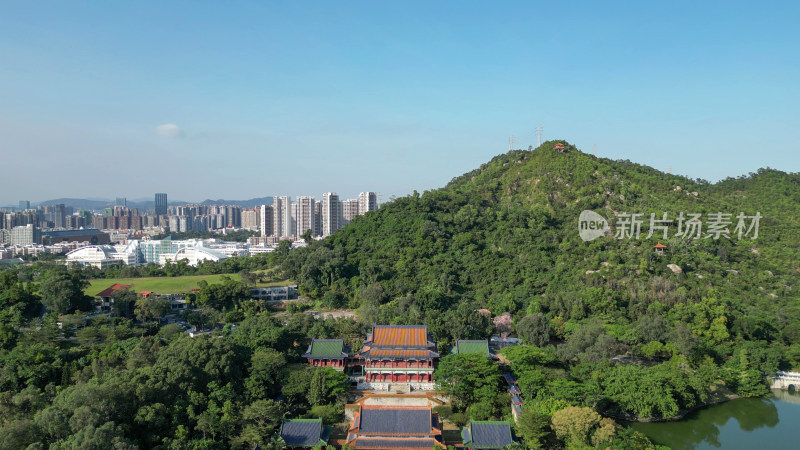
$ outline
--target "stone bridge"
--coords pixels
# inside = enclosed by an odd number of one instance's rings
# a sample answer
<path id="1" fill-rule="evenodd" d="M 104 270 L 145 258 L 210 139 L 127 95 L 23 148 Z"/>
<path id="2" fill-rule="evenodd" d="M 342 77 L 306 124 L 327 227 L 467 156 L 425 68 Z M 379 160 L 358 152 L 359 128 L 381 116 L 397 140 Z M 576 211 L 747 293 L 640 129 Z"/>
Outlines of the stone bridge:
<path id="1" fill-rule="evenodd" d="M 776 376 L 772 378 L 772 383 L 771 387 L 774 389 L 779 389 L 800 390 L 800 372 L 789 372 L 777 371 Z"/>

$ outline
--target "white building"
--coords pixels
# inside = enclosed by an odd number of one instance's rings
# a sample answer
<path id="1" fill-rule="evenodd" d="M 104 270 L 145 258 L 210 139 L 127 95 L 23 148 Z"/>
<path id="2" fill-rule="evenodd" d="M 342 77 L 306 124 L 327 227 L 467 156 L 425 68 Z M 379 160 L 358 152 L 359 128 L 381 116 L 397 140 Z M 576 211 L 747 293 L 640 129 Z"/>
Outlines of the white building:
<path id="1" fill-rule="evenodd" d="M 92 266 L 102 269 L 111 265 L 118 264 L 124 264 L 137 265 L 137 250 L 129 245 L 116 247 L 109 245 L 94 245 L 80 248 L 69 252 L 66 256 L 67 264 L 75 264 L 85 266 Z"/>
<path id="2" fill-rule="evenodd" d="M 186 247 L 180 249 L 173 254 L 164 254 L 160 255 L 160 264 L 165 265 L 169 262 L 175 263 L 180 260 L 186 260 L 188 265 L 195 266 L 201 261 L 208 261 L 217 262 L 228 257 L 221 252 L 209 248 L 199 247 Z"/>
<path id="3" fill-rule="evenodd" d="M 300 196 L 297 198 L 296 209 L 296 227 L 295 236 L 299 238 L 301 236 L 308 230 L 311 230 L 313 236 L 315 225 L 315 201 L 313 197 L 307 196 Z"/>
<path id="4" fill-rule="evenodd" d="M 359 214 L 360 208 L 360 204 L 359 199 L 347 199 L 342 202 L 342 226 L 348 224 Z"/>
<path id="5" fill-rule="evenodd" d="M 32 224 L 29 224 L 21 226 L 16 226 L 7 231 L 7 241 L 12 245 L 18 245 L 22 246 L 40 244 L 41 242 L 41 232 L 39 228 Z"/>
<path id="6" fill-rule="evenodd" d="M 294 228 L 291 215 L 291 206 L 290 197 L 286 196 L 275 196 L 273 199 L 273 235 L 282 238 L 289 238 L 293 232 Z"/>
<path id="7" fill-rule="evenodd" d="M 323 208 L 322 212 L 323 226 L 322 235 L 327 237 L 336 231 L 341 227 L 341 206 L 338 194 L 331 192 L 323 194 Z"/>
<path id="8" fill-rule="evenodd" d="M 377 210 L 379 206 L 377 198 L 377 194 L 374 192 L 361 192 L 359 195 L 359 214 L 362 215 L 369 211 L 373 211 Z"/>
<path id="9" fill-rule="evenodd" d="M 270 253 L 274 251 L 275 251 L 275 247 L 264 244 L 259 244 L 261 245 L 251 245 L 248 250 L 248 254 L 253 255 L 263 253 Z"/>

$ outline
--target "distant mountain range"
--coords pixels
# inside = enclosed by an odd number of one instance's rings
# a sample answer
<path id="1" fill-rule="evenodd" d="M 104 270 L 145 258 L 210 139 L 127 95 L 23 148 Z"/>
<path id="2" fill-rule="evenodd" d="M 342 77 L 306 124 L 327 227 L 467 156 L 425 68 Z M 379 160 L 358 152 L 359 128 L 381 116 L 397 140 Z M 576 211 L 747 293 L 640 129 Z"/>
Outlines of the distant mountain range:
<path id="1" fill-rule="evenodd" d="M 67 198 L 60 198 L 41 202 L 31 203 L 31 207 L 61 204 L 72 207 L 78 210 L 100 210 L 104 208 L 115 204 L 115 199 L 89 199 Z M 192 202 L 180 200 L 172 200 L 168 202 L 170 206 L 199 203 L 205 205 L 232 205 L 239 206 L 243 208 L 252 208 L 256 206 L 272 204 L 272 197 L 263 197 L 246 200 L 231 200 L 219 199 L 215 200 L 207 199 L 201 202 Z M 127 200 L 127 206 L 131 208 L 138 208 L 142 211 L 150 210 L 154 209 L 154 200 L 149 200 L 137 201 Z M 9 207 L 15 207 L 19 205 L 9 205 Z"/>

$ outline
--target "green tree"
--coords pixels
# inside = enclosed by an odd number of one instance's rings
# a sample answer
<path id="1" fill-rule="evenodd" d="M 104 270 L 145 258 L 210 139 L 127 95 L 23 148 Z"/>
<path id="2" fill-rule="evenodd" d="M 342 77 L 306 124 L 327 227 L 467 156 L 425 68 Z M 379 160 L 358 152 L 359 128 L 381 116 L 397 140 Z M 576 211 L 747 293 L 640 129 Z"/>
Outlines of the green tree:
<path id="1" fill-rule="evenodd" d="M 545 448 L 548 440 L 548 436 L 552 433 L 550 417 L 544 414 L 539 413 L 527 407 L 519 417 L 517 423 L 517 428 L 524 439 L 527 448 L 534 449 L 538 449 Z"/>
<path id="2" fill-rule="evenodd" d="M 533 314 L 527 316 L 520 320 L 516 327 L 517 332 L 520 338 L 527 343 L 535 346 L 542 347 L 548 344 L 552 336 L 552 329 L 548 319 L 541 314 Z"/>
<path id="3" fill-rule="evenodd" d="M 558 437 L 568 442 L 579 444 L 588 444 L 590 434 L 594 427 L 598 425 L 602 418 L 599 414 L 590 408 L 584 407 L 576 407 L 572 406 L 561 410 L 553 414 L 552 419 L 552 427 Z"/>
<path id="4" fill-rule="evenodd" d="M 115 316 L 122 317 L 130 317 L 131 310 L 131 306 L 135 304 L 137 300 L 137 296 L 136 292 L 127 287 L 120 289 L 114 291 L 114 295 L 112 307 Z"/>
<path id="5" fill-rule="evenodd" d="M 500 375 L 498 367 L 484 355 L 476 354 L 451 354 L 441 359 L 438 367 L 434 374 L 434 380 L 450 398 L 457 409 L 465 410 L 472 405 L 481 401 L 494 402 L 499 387 Z"/>
<path id="6" fill-rule="evenodd" d="M 295 411 L 305 411 L 307 403 L 307 397 L 310 391 L 311 380 L 315 373 L 314 369 L 305 366 L 302 370 L 292 370 L 282 381 L 281 386 L 281 391 L 289 407 Z"/>
<path id="7" fill-rule="evenodd" d="M 334 404 L 315 406 L 311 408 L 308 415 L 314 418 L 322 418 L 324 423 L 328 426 L 330 426 L 340 422 L 344 419 L 344 405 L 341 403 Z"/>
<path id="8" fill-rule="evenodd" d="M 308 394 L 308 402 L 313 406 L 317 406 L 330 404 L 342 398 L 346 393 L 348 385 L 348 379 L 347 375 L 328 367 L 324 367 L 316 369 L 310 383 Z"/>
<path id="9" fill-rule="evenodd" d="M 135 312 L 137 317 L 144 322 L 151 320 L 158 320 L 164 316 L 169 311 L 170 305 L 170 301 L 162 298 L 155 298 L 153 299 L 145 297 L 140 297 L 135 302 Z"/>
<path id="10" fill-rule="evenodd" d="M 611 443 L 614 439 L 619 428 L 617 424 L 613 419 L 607 418 L 602 418 L 599 423 L 598 427 L 594 431 L 591 438 L 591 443 L 597 447 Z"/>
<path id="11" fill-rule="evenodd" d="M 41 435 L 39 430 L 35 423 L 28 419 L 23 419 L 19 420 L 14 420 L 4 423 L 0 427 L 0 441 L 2 448 L 15 449 L 24 449 L 29 445 L 38 441 Z"/>
<path id="12" fill-rule="evenodd" d="M 200 289 L 196 297 L 197 304 L 201 306 L 209 306 L 217 310 L 222 311 L 232 308 L 242 301 L 248 298 L 250 293 L 249 289 L 244 283 L 234 280 L 226 276 L 222 276 L 222 283 L 218 283 L 210 284 Z"/>
<path id="13" fill-rule="evenodd" d="M 82 428 L 61 443 L 51 444 L 50 449 L 78 449 L 99 450 L 109 448 L 123 450 L 135 450 L 139 448 L 134 442 L 124 437 L 124 430 L 113 422 L 107 422 L 99 426 L 89 425 Z"/>
<path id="14" fill-rule="evenodd" d="M 239 272 L 240 278 L 241 283 L 248 287 L 252 287 L 256 285 L 258 278 L 255 273 L 244 270 Z"/>
<path id="15" fill-rule="evenodd" d="M 239 438 L 240 442 L 248 443 L 253 447 L 266 444 L 270 441 L 270 438 L 280 423 L 284 415 L 283 405 L 279 402 L 269 399 L 257 400 L 244 408 L 242 415 L 243 423 L 242 433 Z"/>
<path id="16" fill-rule="evenodd" d="M 62 267 L 55 267 L 48 271 L 42 278 L 39 289 L 43 304 L 49 310 L 59 314 L 63 314 L 76 309 L 84 310 L 88 311 L 91 307 L 91 299 L 82 292 L 89 285 L 87 280 L 83 276 L 79 270 L 74 269 L 68 270 Z"/>
<path id="17" fill-rule="evenodd" d="M 250 375 L 245 381 L 245 388 L 250 399 L 254 401 L 256 400 L 270 398 L 275 396 L 280 392 L 279 377 L 282 370 L 286 365 L 286 359 L 282 353 L 270 348 L 260 348 L 255 351 L 251 358 Z"/>

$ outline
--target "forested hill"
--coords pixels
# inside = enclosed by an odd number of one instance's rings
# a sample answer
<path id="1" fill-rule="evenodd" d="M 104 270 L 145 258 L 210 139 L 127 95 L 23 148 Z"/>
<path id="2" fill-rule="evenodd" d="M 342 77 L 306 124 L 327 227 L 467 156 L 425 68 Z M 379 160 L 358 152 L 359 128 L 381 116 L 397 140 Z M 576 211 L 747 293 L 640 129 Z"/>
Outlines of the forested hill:
<path id="1" fill-rule="evenodd" d="M 307 293 L 332 307 L 359 307 L 366 321 L 413 323 L 426 322 L 443 342 L 487 333 L 481 324 L 457 317 L 482 306 L 496 316 L 509 312 L 517 322 L 531 313 L 546 316 L 558 337 L 565 338 L 578 324 L 597 317 L 627 351 L 649 341 L 631 332 L 633 325 L 656 314 L 667 318 L 666 333 L 685 323 L 708 348 L 750 340 L 788 344 L 800 342 L 798 292 L 800 222 L 800 176 L 769 169 L 712 184 L 665 173 L 628 161 L 614 161 L 587 155 L 564 141 L 551 141 L 532 151 L 516 150 L 500 155 L 473 171 L 453 179 L 445 188 L 401 198 L 357 220 L 327 239 L 292 253 L 285 267 Z M 582 210 L 593 210 L 607 219 L 612 228 L 607 235 L 585 243 L 578 234 L 578 219 Z M 617 221 L 626 213 L 643 213 L 640 238 L 615 239 Z M 702 214 L 702 239 L 676 237 L 680 212 Z M 753 232 L 738 239 L 736 215 L 761 213 L 758 239 L 751 239 Z M 730 213 L 729 237 L 707 238 L 712 213 Z M 666 240 L 659 231 L 647 239 L 651 212 L 672 220 Z M 663 256 L 656 254 L 653 246 L 659 242 L 668 246 Z M 733 351 L 719 347 L 719 355 Z M 553 149 L 559 142 L 566 151 Z"/>

